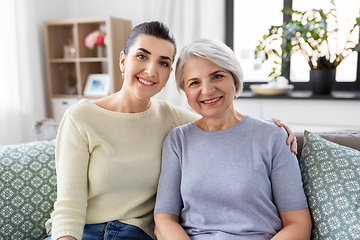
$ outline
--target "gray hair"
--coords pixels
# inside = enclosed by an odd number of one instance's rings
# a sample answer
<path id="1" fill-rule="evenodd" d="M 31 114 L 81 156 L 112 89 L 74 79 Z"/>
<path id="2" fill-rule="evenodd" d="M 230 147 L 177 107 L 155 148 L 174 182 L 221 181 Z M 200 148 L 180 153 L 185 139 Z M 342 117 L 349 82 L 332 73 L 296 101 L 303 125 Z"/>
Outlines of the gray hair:
<path id="1" fill-rule="evenodd" d="M 187 45 L 181 50 L 180 55 L 177 61 L 175 73 L 176 83 L 178 91 L 183 90 L 184 86 L 184 78 L 183 69 L 185 64 L 192 58 L 196 57 L 200 57 L 208 60 L 220 67 L 230 72 L 235 80 L 235 84 L 237 87 L 237 91 L 236 96 L 240 95 L 243 89 L 243 72 L 241 68 L 240 64 L 236 57 L 234 53 L 228 46 L 223 43 L 217 41 L 206 39 L 199 39 Z"/>

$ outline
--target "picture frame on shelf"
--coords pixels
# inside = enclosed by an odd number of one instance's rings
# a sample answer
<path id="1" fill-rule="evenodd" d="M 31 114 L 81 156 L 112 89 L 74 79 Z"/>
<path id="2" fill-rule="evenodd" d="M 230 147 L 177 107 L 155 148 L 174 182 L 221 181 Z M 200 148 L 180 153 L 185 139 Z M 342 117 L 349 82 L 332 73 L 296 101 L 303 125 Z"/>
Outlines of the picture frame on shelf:
<path id="1" fill-rule="evenodd" d="M 89 74 L 88 78 L 87 79 L 83 95 L 85 96 L 100 97 L 106 96 L 109 95 L 110 91 L 110 78 L 109 74 Z"/>

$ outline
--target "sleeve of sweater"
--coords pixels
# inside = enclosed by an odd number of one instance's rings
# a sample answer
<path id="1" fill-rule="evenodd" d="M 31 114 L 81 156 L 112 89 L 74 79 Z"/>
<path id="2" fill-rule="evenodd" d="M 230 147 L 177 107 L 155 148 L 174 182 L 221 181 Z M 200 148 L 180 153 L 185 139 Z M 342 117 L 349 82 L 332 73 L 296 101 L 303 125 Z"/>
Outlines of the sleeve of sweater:
<path id="1" fill-rule="evenodd" d="M 87 173 L 89 158 L 89 149 L 86 134 L 82 132 L 74 117 L 71 113 L 66 112 L 60 125 L 56 145 L 56 161 L 57 183 L 57 200 L 54 205 L 54 211 L 52 214 L 52 239 L 58 239 L 59 237 L 68 235 L 76 238 L 77 239 L 82 239 L 83 229 L 85 222 L 87 203 L 88 186 L 87 185 Z"/>
<path id="2" fill-rule="evenodd" d="M 167 136 L 164 140 L 163 144 L 162 153 L 162 160 L 161 171 L 159 181 L 156 201 L 154 213 L 166 213 L 175 215 L 180 216 L 181 210 L 183 206 L 180 187 L 181 187 L 181 168 L 180 163 L 181 153 L 179 145 L 177 139 L 177 135 L 173 129 Z"/>
<path id="3" fill-rule="evenodd" d="M 300 170 L 297 158 L 290 150 L 290 146 L 285 143 L 288 135 L 283 128 L 276 127 L 276 131 L 274 139 L 273 152 L 273 158 L 272 167 L 271 180 L 273 191 L 274 200 L 277 207 L 280 211 L 290 211 L 302 209 L 307 208 L 307 201 L 304 193 Z"/>

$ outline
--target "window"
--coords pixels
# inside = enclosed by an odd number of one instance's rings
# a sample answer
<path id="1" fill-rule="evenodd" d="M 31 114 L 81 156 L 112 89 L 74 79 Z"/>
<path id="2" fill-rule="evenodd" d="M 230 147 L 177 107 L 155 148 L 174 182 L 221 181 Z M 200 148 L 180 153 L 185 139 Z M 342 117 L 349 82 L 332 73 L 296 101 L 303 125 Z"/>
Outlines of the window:
<path id="1" fill-rule="evenodd" d="M 330 0 L 320 0 L 316 1 L 310 0 L 282 0 L 270 1 L 266 0 L 254 1 L 230 0 L 226 0 L 227 24 L 227 43 L 233 49 L 241 64 L 245 75 L 245 82 L 251 83 L 272 80 L 268 75 L 272 70 L 272 66 L 270 61 L 262 63 L 260 59 L 255 59 L 254 50 L 258 42 L 267 31 L 271 25 L 281 25 L 285 19 L 290 17 L 280 11 L 284 6 L 291 7 L 295 10 L 305 11 L 314 8 L 321 8 L 327 11 L 330 7 Z M 360 60 L 360 54 L 354 52 L 343 60 L 337 69 L 335 90 L 349 90 L 360 89 Z M 296 89 L 310 89 L 309 82 L 309 67 L 305 59 L 299 54 L 292 54 L 290 62 L 290 70 L 285 77 L 289 79 L 294 84 Z M 350 0 L 346 1 L 336 0 L 337 11 L 338 15 L 340 28 L 345 25 L 349 27 L 349 21 L 354 21 L 355 17 L 359 17 L 360 4 L 359 0 Z M 338 39 L 339 48 L 344 44 L 348 31 L 343 31 Z M 352 41 L 359 42 L 359 32 L 358 27 L 352 35 Z M 331 48 L 336 49 L 335 44 Z"/>
<path id="2" fill-rule="evenodd" d="M 338 38 L 330 40 L 330 51 L 335 52 L 337 47 L 340 50 L 344 45 L 347 39 L 349 26 L 355 24 L 352 22 L 359 14 L 359 0 L 355 0 L 339 1 L 339 0 L 334 3 L 336 3 L 339 25 Z M 337 68 L 336 75 L 337 73 L 336 80 L 344 82 L 353 82 L 356 80 L 357 58 L 358 52 L 354 52 L 344 59 L 344 60 Z M 293 81 L 309 81 L 309 76 L 308 72 L 309 68 L 304 58 L 299 54 L 293 54 L 291 58 L 290 75 L 290 79 Z M 328 12 L 331 6 L 330 1 L 328 0 L 317 1 L 311 0 L 292 0 L 292 9 L 300 11 L 305 11 L 313 8 L 322 9 L 326 12 Z M 350 36 L 352 41 L 358 42 L 359 32 L 357 28 L 354 33 Z"/>
<path id="3" fill-rule="evenodd" d="M 255 58 L 254 51 L 258 42 L 267 31 L 271 25 L 282 25 L 283 21 L 283 15 L 281 11 L 283 8 L 283 4 L 282 0 L 273 1 L 263 0 L 261 3 L 261 7 L 259 7 L 259 1 L 247 1 L 245 4 L 244 1 L 235 1 L 234 2 L 234 21 L 234 44 L 233 49 L 244 71 L 245 81 L 268 81 L 272 79 L 268 76 L 273 66 L 271 61 L 262 62 L 261 58 Z M 251 11 L 251 9 L 256 9 L 256 11 Z"/>

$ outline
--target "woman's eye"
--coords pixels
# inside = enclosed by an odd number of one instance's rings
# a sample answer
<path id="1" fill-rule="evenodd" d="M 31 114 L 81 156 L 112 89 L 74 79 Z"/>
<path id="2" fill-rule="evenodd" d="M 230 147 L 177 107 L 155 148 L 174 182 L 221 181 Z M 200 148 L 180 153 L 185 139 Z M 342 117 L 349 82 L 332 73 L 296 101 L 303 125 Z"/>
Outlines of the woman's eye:
<path id="1" fill-rule="evenodd" d="M 214 79 L 219 79 L 223 78 L 223 75 L 217 74 L 218 75 L 214 75 Z"/>
<path id="2" fill-rule="evenodd" d="M 197 85 L 199 82 L 197 81 L 192 81 L 189 85 L 189 87 Z"/>
<path id="3" fill-rule="evenodd" d="M 144 60 L 148 59 L 147 58 L 144 54 L 139 54 L 138 53 L 137 58 Z"/>
<path id="4" fill-rule="evenodd" d="M 170 65 L 165 61 L 161 61 L 160 64 L 162 66 L 167 67 Z"/>

